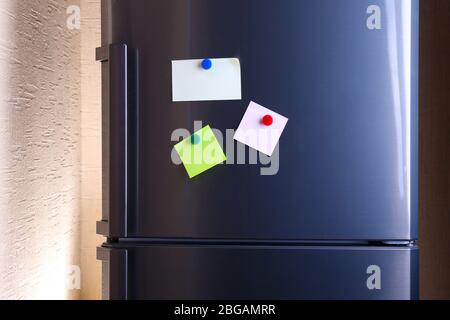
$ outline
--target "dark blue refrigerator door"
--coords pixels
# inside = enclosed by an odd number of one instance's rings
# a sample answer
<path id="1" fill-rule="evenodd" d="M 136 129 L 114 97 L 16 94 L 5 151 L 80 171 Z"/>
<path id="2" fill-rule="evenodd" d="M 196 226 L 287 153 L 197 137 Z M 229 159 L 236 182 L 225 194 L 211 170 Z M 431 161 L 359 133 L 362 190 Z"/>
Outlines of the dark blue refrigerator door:
<path id="1" fill-rule="evenodd" d="M 418 0 L 196 0 L 186 1 L 164 0 L 103 0 L 103 47 L 98 53 L 103 63 L 104 82 L 105 198 L 104 217 L 99 226 L 100 233 L 117 238 L 184 238 L 236 240 L 417 240 L 418 52 Z M 193 133 L 195 120 L 224 132 L 238 127 L 250 101 L 254 101 L 287 117 L 289 122 L 279 144 L 279 156 L 272 157 L 271 164 L 221 165 L 193 179 L 189 179 L 184 168 L 173 163 L 171 157 L 176 142 L 170 139 L 176 129 L 185 128 Z M 242 101 L 172 102 L 172 60 L 237 57 L 240 61 L 242 78 Z M 237 151 L 238 146 L 227 143 L 223 149 Z M 262 167 L 267 167 L 269 175 L 262 175 Z"/>
<path id="2" fill-rule="evenodd" d="M 102 260 L 104 279 L 104 299 L 121 299 L 140 300 L 144 299 L 209 300 L 276 300 L 297 299 L 320 300 L 401 300 L 418 299 L 418 248 L 323 247 L 227 246 L 211 246 L 177 245 L 161 245 L 128 247 L 124 245 L 118 247 L 100 248 L 97 257 Z"/>

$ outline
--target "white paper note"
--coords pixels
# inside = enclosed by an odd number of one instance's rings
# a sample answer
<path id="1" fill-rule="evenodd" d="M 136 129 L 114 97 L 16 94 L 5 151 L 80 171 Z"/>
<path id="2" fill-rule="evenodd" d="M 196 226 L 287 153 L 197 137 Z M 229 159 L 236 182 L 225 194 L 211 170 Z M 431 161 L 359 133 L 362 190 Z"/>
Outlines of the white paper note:
<path id="1" fill-rule="evenodd" d="M 272 156 L 284 130 L 288 122 L 287 118 L 258 104 L 251 102 L 235 135 L 234 139 L 239 142 L 248 146 L 268 156 Z M 272 120 L 270 125 L 265 125 L 262 120 L 268 115 Z"/>
<path id="2" fill-rule="evenodd" d="M 238 100 L 242 100 L 241 79 L 241 72 L 240 63 L 237 58 L 227 58 L 225 59 L 210 59 L 212 62 L 212 67 L 208 70 L 202 69 L 202 63 L 203 59 L 197 60 L 184 60 L 172 61 L 173 102 L 201 101 Z"/>

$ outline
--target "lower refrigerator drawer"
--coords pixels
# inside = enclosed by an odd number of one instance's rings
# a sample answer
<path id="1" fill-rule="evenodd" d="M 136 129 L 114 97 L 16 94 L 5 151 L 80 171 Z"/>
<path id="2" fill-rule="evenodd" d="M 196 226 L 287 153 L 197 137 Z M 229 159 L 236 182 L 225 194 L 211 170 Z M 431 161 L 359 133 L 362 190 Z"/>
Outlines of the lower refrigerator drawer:
<path id="1" fill-rule="evenodd" d="M 355 299 L 362 300 L 378 300 L 382 299 L 397 300 L 418 299 L 418 247 L 319 247 L 277 246 L 234 246 L 166 245 L 130 246 L 118 245 L 101 247 L 98 251 L 98 258 L 103 262 L 103 284 L 104 298 L 114 300 L 122 299 L 193 300 L 275 300 L 286 299 L 331 300 Z"/>

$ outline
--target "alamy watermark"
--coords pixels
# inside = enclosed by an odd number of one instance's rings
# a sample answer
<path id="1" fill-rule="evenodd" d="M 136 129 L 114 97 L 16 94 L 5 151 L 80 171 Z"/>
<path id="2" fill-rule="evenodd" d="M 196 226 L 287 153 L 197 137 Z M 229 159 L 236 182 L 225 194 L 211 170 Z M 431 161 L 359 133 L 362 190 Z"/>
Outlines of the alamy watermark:
<path id="1" fill-rule="evenodd" d="M 81 28 L 81 8 L 77 5 L 72 5 L 67 8 L 66 12 L 68 16 L 66 21 L 67 25 L 68 30 L 80 30 Z"/>
<path id="2" fill-rule="evenodd" d="M 273 176 L 278 174 L 280 167 L 280 150 L 279 143 L 270 157 L 252 148 L 248 148 L 243 144 L 239 143 L 234 139 L 236 131 L 233 129 L 227 129 L 224 136 L 223 132 L 217 129 L 212 129 L 216 138 L 226 154 L 227 158 L 225 165 L 259 165 L 263 166 L 260 170 L 261 176 Z M 203 163 L 210 164 L 216 163 L 217 155 L 215 148 L 205 148 L 199 147 L 202 151 L 200 155 L 196 154 L 188 158 L 193 160 L 192 164 L 199 164 Z M 271 130 L 251 131 L 246 132 L 247 139 L 258 145 L 263 145 L 272 141 L 271 137 Z M 171 142 L 179 142 L 191 137 L 193 133 L 187 129 L 181 128 L 173 131 L 171 138 Z M 171 155 L 172 162 L 176 165 L 183 165 L 180 157 L 174 148 Z M 200 131 L 203 127 L 202 121 L 194 121 L 194 132 Z M 203 137 L 204 142 L 208 142 L 215 137 Z"/>
<path id="3" fill-rule="evenodd" d="M 71 265 L 70 267 L 69 265 L 69 269 L 66 274 L 66 289 L 69 290 L 81 290 L 81 269 L 79 266 L 75 265 Z"/>

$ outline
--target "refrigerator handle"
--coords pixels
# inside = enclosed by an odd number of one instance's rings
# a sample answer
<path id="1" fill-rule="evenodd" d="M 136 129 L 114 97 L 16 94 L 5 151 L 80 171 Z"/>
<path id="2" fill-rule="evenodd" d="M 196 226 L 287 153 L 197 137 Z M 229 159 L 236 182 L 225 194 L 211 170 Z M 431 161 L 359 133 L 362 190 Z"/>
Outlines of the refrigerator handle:
<path id="1" fill-rule="evenodd" d="M 128 300 L 128 251 L 124 249 L 111 249 L 103 247 L 99 247 L 97 250 L 97 260 L 102 261 L 102 300 Z"/>
<path id="2" fill-rule="evenodd" d="M 96 59 L 102 63 L 102 106 L 103 166 L 103 176 L 102 180 L 103 190 L 102 221 L 97 222 L 97 234 L 112 238 L 127 238 L 127 212 L 128 158 L 127 134 L 128 114 L 128 49 L 126 44 L 114 44 L 98 48 L 96 52 Z"/>

